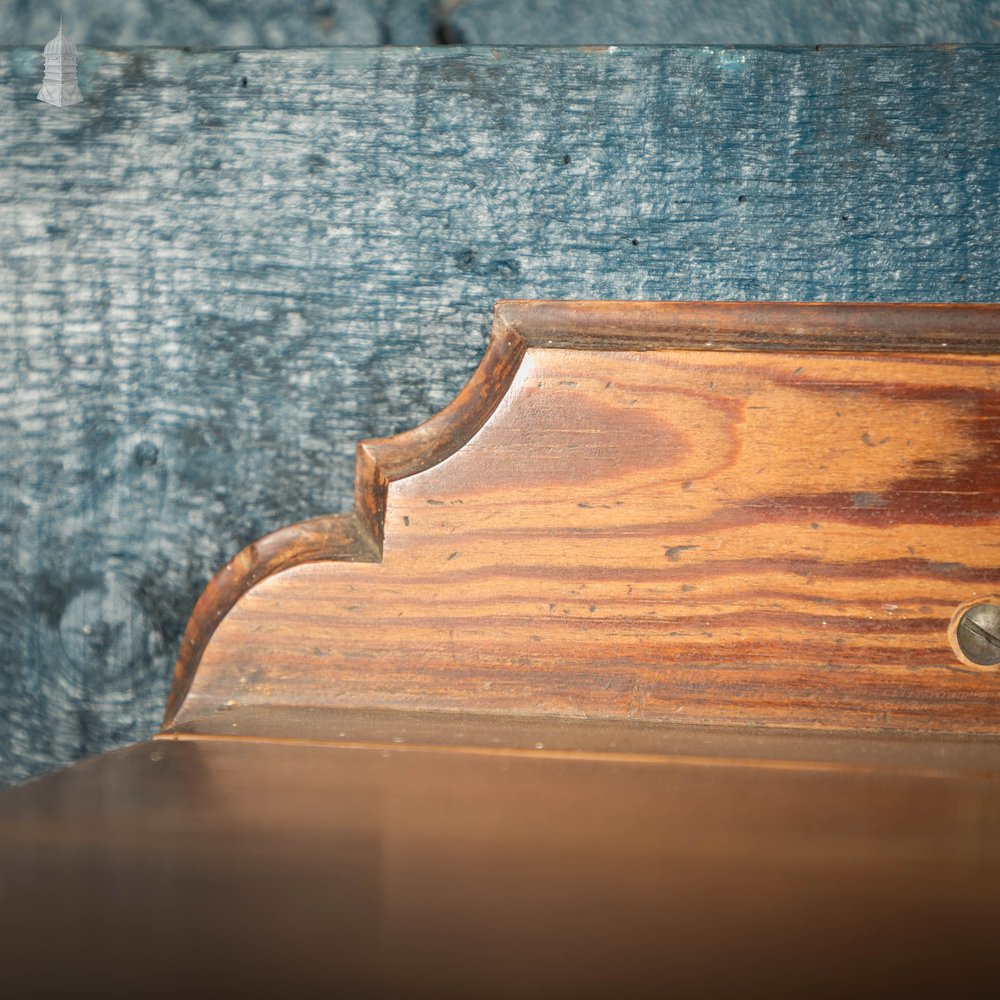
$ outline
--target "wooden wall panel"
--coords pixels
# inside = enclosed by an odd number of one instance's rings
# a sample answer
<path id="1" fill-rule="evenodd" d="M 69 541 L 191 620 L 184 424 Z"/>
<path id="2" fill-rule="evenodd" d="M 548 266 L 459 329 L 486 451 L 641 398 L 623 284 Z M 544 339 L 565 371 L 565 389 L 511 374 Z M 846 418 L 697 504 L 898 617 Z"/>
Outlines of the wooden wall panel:
<path id="1" fill-rule="evenodd" d="M 1000 299 L 1000 118 L 1000 54 L 986 48 L 749 50 L 719 48 L 596 51 L 407 49 L 265 51 L 81 50 L 80 80 L 87 100 L 71 110 L 38 103 L 39 49 L 0 49 L 0 537 L 5 557 L 0 582 L 0 754 L 8 780 L 154 732 L 185 622 L 212 573 L 252 540 L 284 524 L 350 507 L 355 442 L 411 427 L 453 399 L 481 357 L 494 301 L 515 295 L 551 298 L 992 301 Z"/>
<path id="2" fill-rule="evenodd" d="M 1000 591 L 1000 358 L 968 352 L 1000 337 L 1000 309 L 737 307 L 609 304 L 499 306 L 493 345 L 479 372 L 451 409 L 413 433 L 359 448 L 358 497 L 362 513 L 374 483 L 384 483 L 385 498 L 370 515 L 383 548 L 380 562 L 345 563 L 340 541 L 333 560 L 283 569 L 240 596 L 208 644 L 180 719 L 239 703 L 451 709 L 837 728 L 1000 732 L 1000 670 L 961 661 L 952 650 L 948 628 L 959 605 Z M 919 347 L 919 353 L 814 350 L 864 330 Z M 739 350 L 742 321 L 748 342 L 770 327 L 768 349 Z M 174 711 L 196 667 L 195 657 L 180 665 Z M 226 612 L 204 605 L 194 620 Z M 701 317 L 708 332 L 691 336 Z"/>
<path id="3" fill-rule="evenodd" d="M 444 5 L 444 22 L 456 38 L 470 44 L 532 45 L 544 38 L 546 44 L 583 45 L 598 43 L 637 44 L 717 44 L 721 42 L 758 45 L 871 44 L 918 44 L 960 42 L 995 43 L 1000 40 L 1000 7 L 992 0 L 966 0 L 960 3 L 942 3 L 937 0 L 885 0 L 861 4 L 847 0 L 755 0 L 751 6 L 740 0 L 605 0 L 597 4 L 580 4 L 570 0 L 555 0 L 542 4 L 528 0 L 462 0 Z"/>
<path id="4" fill-rule="evenodd" d="M 942 5 L 938 0 L 885 0 L 860 6 L 851 0 L 756 0 L 751 13 L 740 0 L 605 0 L 598 4 L 581 4 L 568 0 L 548 0 L 544 3 L 516 0 L 323 0 L 292 4 L 279 0 L 259 0 L 251 6 L 228 0 L 92 0 L 67 12 L 57 0 L 35 0 L 31 3 L 0 3 L 0 35 L 9 45 L 42 45 L 50 38 L 62 12 L 68 14 L 67 31 L 76 43 L 109 48 L 142 45 L 210 47 L 237 46 L 278 48 L 326 45 L 415 45 L 450 44 L 502 45 L 655 44 L 873 44 L 994 43 L 1000 40 L 1000 10 L 994 0 L 970 0 Z"/>
<path id="5" fill-rule="evenodd" d="M 283 48 L 343 45 L 433 45 L 440 25 L 434 0 L 314 0 L 290 4 L 284 0 L 259 0 L 251 5 L 229 0 L 92 0 L 69 9 L 54 0 L 35 0 L 30 4 L 8 2 L 0 5 L 0 37 L 9 45 L 44 45 L 53 35 L 61 15 L 65 15 L 66 32 L 76 44 L 107 48 L 138 46 Z M 947 16 L 938 22 L 941 29 L 956 20 Z"/>

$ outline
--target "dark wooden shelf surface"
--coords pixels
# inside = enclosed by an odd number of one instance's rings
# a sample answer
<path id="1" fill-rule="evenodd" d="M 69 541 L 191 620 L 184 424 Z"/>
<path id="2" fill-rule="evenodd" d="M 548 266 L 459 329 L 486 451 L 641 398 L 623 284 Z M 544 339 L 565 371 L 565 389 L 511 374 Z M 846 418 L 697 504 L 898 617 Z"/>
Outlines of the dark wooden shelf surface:
<path id="1" fill-rule="evenodd" d="M 935 988 L 982 996 L 996 966 L 995 929 L 1000 888 L 1000 768 L 993 743 L 696 730 L 615 726 L 619 749 L 608 750 L 606 723 L 325 711 L 263 720 L 244 708 L 202 723 L 205 735 L 163 738 L 95 759 L 8 792 L 0 801 L 3 960 L 0 984 L 9 996 L 65 995 L 85 983 L 92 996 L 279 995 L 557 997 L 627 996 L 922 996 Z M 291 737 L 261 742 L 248 734 L 262 727 Z"/>

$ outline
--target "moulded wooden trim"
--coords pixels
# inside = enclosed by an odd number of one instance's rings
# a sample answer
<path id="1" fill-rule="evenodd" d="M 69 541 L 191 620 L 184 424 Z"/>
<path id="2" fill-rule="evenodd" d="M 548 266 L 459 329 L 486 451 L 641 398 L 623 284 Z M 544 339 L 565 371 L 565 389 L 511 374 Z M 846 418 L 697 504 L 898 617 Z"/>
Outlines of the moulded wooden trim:
<path id="1" fill-rule="evenodd" d="M 304 563 L 325 561 L 380 562 L 388 484 L 436 465 L 461 448 L 485 422 L 503 398 L 524 354 L 525 341 L 503 323 L 494 324 L 486 354 L 468 383 L 450 404 L 417 427 L 395 436 L 362 441 L 358 444 L 355 472 L 355 510 L 348 514 L 322 516 L 282 528 L 247 546 L 213 577 L 195 606 L 184 633 L 163 720 L 164 727 L 172 723 L 188 694 L 203 653 L 220 622 L 247 591 L 273 574 Z"/>
<path id="2" fill-rule="evenodd" d="M 1000 738 L 937 733 L 913 738 L 912 734 L 804 730 L 791 728 L 703 725 L 665 725 L 658 721 L 634 719 L 592 719 L 553 714 L 547 716 L 437 710 L 238 704 L 181 721 L 156 737 L 157 741 L 206 740 L 343 748 L 376 748 L 393 753 L 413 751 L 601 760 L 624 762 L 683 762 L 695 766 L 777 767 L 794 770 L 826 770 L 865 773 L 885 768 L 941 778 L 960 773 L 972 777 L 1000 774 Z"/>
<path id="3" fill-rule="evenodd" d="M 520 334 L 527 347 L 575 348 L 585 350 L 724 350 L 995 354 L 1000 346 L 1000 304 L 792 302 L 655 302 L 503 300 L 496 304 L 494 327 Z"/>
<path id="4" fill-rule="evenodd" d="M 395 436 L 363 441 L 358 445 L 355 475 L 355 507 L 353 513 L 321 517 L 283 528 L 248 546 L 215 575 L 198 601 L 185 631 L 163 722 L 170 725 L 186 697 L 203 654 L 219 623 L 248 590 L 273 574 L 304 563 L 323 561 L 380 562 L 388 485 L 435 466 L 463 447 L 481 428 L 505 396 L 528 347 L 597 351 L 686 349 L 879 353 L 992 354 L 1000 350 L 1000 304 L 921 304 L 707 302 L 649 302 L 502 300 L 496 304 L 490 341 L 482 362 L 461 392 L 447 407 L 418 426 Z"/>
<path id="5" fill-rule="evenodd" d="M 355 506 L 368 525 L 372 537 L 381 552 L 387 485 L 435 466 L 460 449 L 481 428 L 505 395 L 524 355 L 527 343 L 519 333 L 496 316 L 486 353 L 470 380 L 451 403 L 417 427 L 394 436 L 363 441 L 358 444 L 355 478 Z"/>
<path id="6" fill-rule="evenodd" d="M 240 597 L 258 583 L 277 572 L 307 562 L 329 560 L 359 562 L 377 562 L 379 557 L 367 526 L 356 513 L 322 516 L 283 527 L 250 544 L 214 575 L 200 597 L 188 621 L 183 637 L 164 716 L 164 725 L 168 725 L 179 710 L 189 690 L 203 653 L 218 625 Z"/>

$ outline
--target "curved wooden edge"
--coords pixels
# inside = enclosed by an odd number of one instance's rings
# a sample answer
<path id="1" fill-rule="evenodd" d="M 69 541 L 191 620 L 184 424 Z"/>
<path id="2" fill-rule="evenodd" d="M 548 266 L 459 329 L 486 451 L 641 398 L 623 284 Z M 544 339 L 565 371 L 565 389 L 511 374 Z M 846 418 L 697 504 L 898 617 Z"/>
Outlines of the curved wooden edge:
<path id="1" fill-rule="evenodd" d="M 395 436 L 363 441 L 358 445 L 355 475 L 355 510 L 349 514 L 320 517 L 283 528 L 248 546 L 214 576 L 199 599 L 185 630 L 164 717 L 164 727 L 174 721 L 190 689 L 203 654 L 218 624 L 249 589 L 275 573 L 307 562 L 328 561 L 380 562 L 381 558 L 388 484 L 433 467 L 463 447 L 484 424 L 505 395 L 529 346 L 587 350 L 653 350 L 657 349 L 772 350 L 993 354 L 1000 351 L 1000 305 L 706 302 L 633 302 L 502 300 L 496 304 L 490 341 L 483 359 L 466 386 L 447 407 L 418 426 Z"/>
<path id="2" fill-rule="evenodd" d="M 278 572 L 306 563 L 324 561 L 373 562 L 381 561 L 388 484 L 434 466 L 462 447 L 484 424 L 504 396 L 524 355 L 525 341 L 502 322 L 495 322 L 487 351 L 467 385 L 449 405 L 417 427 L 396 436 L 362 441 L 358 446 L 355 473 L 355 510 L 348 514 L 323 516 L 281 528 L 246 547 L 212 578 L 199 599 L 185 629 L 162 724 L 165 729 L 175 721 L 192 686 L 200 661 L 217 627 L 241 597 L 255 585 Z"/>
<path id="3" fill-rule="evenodd" d="M 495 313 L 489 345 L 480 364 L 467 384 L 450 404 L 417 427 L 394 436 L 363 441 L 358 446 L 355 479 L 355 508 L 365 519 L 380 550 L 382 545 L 385 506 L 388 484 L 429 469 L 459 450 L 479 431 L 504 397 L 517 371 L 527 346 L 524 338 L 505 322 L 498 309 Z"/>
<path id="4" fill-rule="evenodd" d="M 165 727 L 175 718 L 189 691 L 202 656 L 216 628 L 240 597 L 258 583 L 277 572 L 307 562 L 329 560 L 360 562 L 376 562 L 380 558 L 366 526 L 356 513 L 318 517 L 278 529 L 246 547 L 213 577 L 201 595 L 189 620 L 183 637 L 163 721 Z"/>

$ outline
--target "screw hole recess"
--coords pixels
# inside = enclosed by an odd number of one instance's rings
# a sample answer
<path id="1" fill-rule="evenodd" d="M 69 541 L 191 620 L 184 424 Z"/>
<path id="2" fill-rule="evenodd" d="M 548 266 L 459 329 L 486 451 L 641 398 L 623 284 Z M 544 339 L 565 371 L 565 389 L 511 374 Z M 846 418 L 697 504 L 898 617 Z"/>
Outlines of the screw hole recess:
<path id="1" fill-rule="evenodd" d="M 968 601 L 959 606 L 952 618 L 948 632 L 949 641 L 955 654 L 962 663 L 980 670 L 991 670 L 1000 665 L 1000 595 L 990 595 Z"/>

